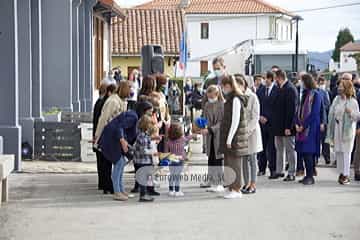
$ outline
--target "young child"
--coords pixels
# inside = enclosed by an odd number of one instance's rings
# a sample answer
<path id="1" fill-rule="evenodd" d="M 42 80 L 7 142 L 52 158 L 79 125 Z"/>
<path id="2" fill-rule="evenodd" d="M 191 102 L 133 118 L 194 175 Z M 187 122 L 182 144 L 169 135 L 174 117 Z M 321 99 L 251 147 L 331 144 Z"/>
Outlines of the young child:
<path id="1" fill-rule="evenodd" d="M 171 123 L 168 133 L 168 140 L 165 145 L 165 152 L 169 152 L 177 157 L 179 161 L 171 161 L 169 168 L 170 172 L 169 181 L 169 196 L 173 196 L 178 197 L 184 196 L 184 193 L 180 189 L 180 181 L 182 170 L 183 172 L 184 161 L 186 158 L 186 153 L 184 148 L 187 141 L 188 141 L 192 138 L 192 134 L 186 137 L 185 138 L 184 133 L 182 126 L 178 123 Z"/>
<path id="2" fill-rule="evenodd" d="M 136 140 L 135 145 L 135 152 L 134 163 L 138 165 L 138 170 L 136 176 L 136 180 L 138 181 L 140 188 L 140 195 L 139 202 L 151 202 L 155 200 L 149 195 L 155 195 L 148 191 L 150 190 L 147 188 L 148 180 L 152 177 L 153 157 L 158 154 L 157 149 L 152 149 L 151 136 L 149 132 L 154 126 L 152 119 L 149 116 L 145 115 L 138 121 L 138 127 L 139 133 Z"/>
<path id="3" fill-rule="evenodd" d="M 205 104 L 204 111 L 204 116 L 207 120 L 208 124 L 207 128 L 201 130 L 201 134 L 205 137 L 206 149 L 206 153 L 208 157 L 208 169 L 209 183 L 211 187 L 206 191 L 211 192 L 223 192 L 224 190 L 222 181 L 223 169 L 223 155 L 220 151 L 220 126 L 223 118 L 224 112 L 224 99 L 218 86 L 214 85 L 210 85 L 207 89 L 206 93 L 208 100 Z"/>

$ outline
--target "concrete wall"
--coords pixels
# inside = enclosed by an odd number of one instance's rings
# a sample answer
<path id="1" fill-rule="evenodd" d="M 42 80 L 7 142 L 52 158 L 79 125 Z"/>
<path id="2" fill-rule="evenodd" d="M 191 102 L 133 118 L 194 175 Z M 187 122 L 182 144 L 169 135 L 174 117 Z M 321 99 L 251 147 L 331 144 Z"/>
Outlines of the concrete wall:
<path id="1" fill-rule="evenodd" d="M 42 2 L 42 28 L 43 58 L 43 107 L 45 111 L 53 107 L 57 107 L 66 111 L 73 111 L 72 98 L 72 21 L 72 6 L 71 1 L 47 0 Z"/>
<path id="2" fill-rule="evenodd" d="M 113 56 L 112 59 L 112 66 L 115 67 L 120 66 L 123 76 L 128 77 L 128 67 L 139 67 L 140 69 L 141 63 L 141 58 L 139 57 L 125 57 Z M 170 66 L 168 65 L 169 57 L 165 57 L 165 74 L 167 74 L 171 76 L 174 76 L 174 66 L 172 65 Z"/>
<path id="3" fill-rule="evenodd" d="M 15 169 L 21 169 L 20 160 L 21 162 L 21 154 L 20 150 L 21 144 L 21 128 L 19 124 L 19 58 L 18 51 L 19 53 L 18 24 L 18 10 L 17 6 L 18 2 L 17 0 L 0 0 L 0 72 L 1 73 L 0 78 L 1 85 L 0 90 L 0 136 L 2 136 L 4 140 L 4 154 L 15 154 L 16 158 L 15 163 Z"/>

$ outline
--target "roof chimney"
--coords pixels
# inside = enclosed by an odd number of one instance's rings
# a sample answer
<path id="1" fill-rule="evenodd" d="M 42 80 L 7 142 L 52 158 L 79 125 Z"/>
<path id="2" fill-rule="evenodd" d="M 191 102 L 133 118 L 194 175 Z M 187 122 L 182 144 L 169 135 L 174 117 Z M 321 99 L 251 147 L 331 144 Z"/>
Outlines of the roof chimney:
<path id="1" fill-rule="evenodd" d="M 187 8 L 190 4 L 190 0 L 181 0 L 179 5 L 180 9 L 182 9 Z"/>

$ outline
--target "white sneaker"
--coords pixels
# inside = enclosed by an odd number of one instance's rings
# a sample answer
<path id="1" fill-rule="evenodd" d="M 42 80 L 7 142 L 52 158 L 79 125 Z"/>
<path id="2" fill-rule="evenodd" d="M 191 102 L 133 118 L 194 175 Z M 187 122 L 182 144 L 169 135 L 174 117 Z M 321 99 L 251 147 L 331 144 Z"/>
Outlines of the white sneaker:
<path id="1" fill-rule="evenodd" d="M 175 197 L 183 197 L 184 195 L 185 194 L 181 191 L 177 192 L 175 192 Z"/>
<path id="2" fill-rule="evenodd" d="M 229 194 L 231 192 L 228 187 L 226 188 L 224 188 L 224 194 Z"/>
<path id="3" fill-rule="evenodd" d="M 173 191 L 169 191 L 168 196 L 170 197 L 174 197 L 175 196 L 175 192 Z"/>
<path id="4" fill-rule="evenodd" d="M 227 199 L 237 199 L 242 198 L 242 193 L 240 192 L 232 191 L 229 193 L 224 195 L 224 198 Z"/>
<path id="5" fill-rule="evenodd" d="M 225 190 L 223 186 L 222 185 L 218 185 L 216 188 L 216 192 L 219 193 L 223 193 Z"/>

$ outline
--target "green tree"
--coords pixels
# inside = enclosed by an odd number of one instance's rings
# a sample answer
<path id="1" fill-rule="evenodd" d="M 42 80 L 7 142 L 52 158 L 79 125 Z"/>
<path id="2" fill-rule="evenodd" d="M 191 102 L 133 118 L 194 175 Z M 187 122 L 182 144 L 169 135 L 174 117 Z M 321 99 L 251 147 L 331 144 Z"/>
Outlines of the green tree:
<path id="1" fill-rule="evenodd" d="M 335 62 L 339 62 L 340 58 L 340 48 L 350 41 L 353 42 L 354 42 L 354 38 L 349 29 L 348 28 L 344 28 L 339 31 L 335 45 L 335 49 L 333 52 L 333 53 L 332 57 Z"/>

